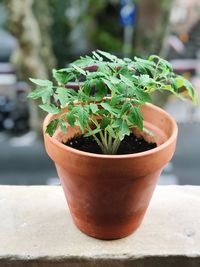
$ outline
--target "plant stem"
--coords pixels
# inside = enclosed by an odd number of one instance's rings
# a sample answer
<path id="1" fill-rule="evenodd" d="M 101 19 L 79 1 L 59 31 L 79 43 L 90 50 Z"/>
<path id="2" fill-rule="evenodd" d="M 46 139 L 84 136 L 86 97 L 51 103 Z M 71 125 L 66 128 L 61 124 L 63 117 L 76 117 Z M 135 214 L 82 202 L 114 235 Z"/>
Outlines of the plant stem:
<path id="1" fill-rule="evenodd" d="M 121 141 L 119 138 L 116 138 L 113 143 L 113 145 L 112 149 L 111 154 L 116 154 L 117 151 L 120 145 Z"/>
<path id="2" fill-rule="evenodd" d="M 97 135 L 93 135 L 93 137 L 101 149 L 104 154 L 107 154 L 107 151 L 104 146 L 101 142 L 96 136 Z"/>

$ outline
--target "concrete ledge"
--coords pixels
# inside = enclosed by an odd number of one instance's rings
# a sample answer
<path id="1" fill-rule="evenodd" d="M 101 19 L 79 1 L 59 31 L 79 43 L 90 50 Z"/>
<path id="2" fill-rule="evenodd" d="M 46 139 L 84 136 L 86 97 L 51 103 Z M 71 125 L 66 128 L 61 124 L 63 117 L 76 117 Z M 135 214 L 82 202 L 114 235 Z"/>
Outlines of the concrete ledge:
<path id="1" fill-rule="evenodd" d="M 61 187 L 49 186 L 20 187 L 14 186 L 0 186 L 0 267 L 14 266 L 19 267 L 27 266 L 32 267 L 60 267 L 64 266 L 71 267 L 91 267 L 95 266 L 114 267 L 139 267 L 148 266 L 169 267 L 200 266 L 200 187 L 184 186 L 158 186 L 155 192 L 146 216 L 142 225 L 136 233 L 126 238 L 114 241 L 102 241 L 91 238 L 82 233 L 74 226 L 68 210 Z"/>

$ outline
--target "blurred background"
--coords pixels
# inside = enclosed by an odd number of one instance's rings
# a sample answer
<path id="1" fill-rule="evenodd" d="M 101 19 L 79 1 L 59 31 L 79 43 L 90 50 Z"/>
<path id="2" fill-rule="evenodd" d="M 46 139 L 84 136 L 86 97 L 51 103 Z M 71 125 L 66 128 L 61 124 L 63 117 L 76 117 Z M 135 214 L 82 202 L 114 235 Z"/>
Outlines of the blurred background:
<path id="1" fill-rule="evenodd" d="M 194 0 L 70 0 L 0 0 L 0 184 L 21 185 L 50 184 L 59 184 L 53 164 L 44 151 L 41 133 L 41 122 L 44 115 L 37 108 L 36 103 L 28 102 L 26 98 L 27 92 L 31 90 L 28 78 L 51 78 L 51 68 L 61 68 L 68 65 L 71 61 L 98 48 L 115 54 L 121 57 L 126 56 L 131 57 L 138 56 L 145 57 L 153 53 L 170 60 L 176 72 L 182 74 L 193 83 L 200 95 L 200 0 Z M 200 185 L 200 107 L 195 108 L 190 102 L 183 102 L 167 94 L 156 94 L 154 98 L 154 102 L 165 109 L 175 117 L 179 126 L 179 136 L 176 153 L 173 159 L 166 167 L 160 179 L 160 184 L 185 184 Z"/>

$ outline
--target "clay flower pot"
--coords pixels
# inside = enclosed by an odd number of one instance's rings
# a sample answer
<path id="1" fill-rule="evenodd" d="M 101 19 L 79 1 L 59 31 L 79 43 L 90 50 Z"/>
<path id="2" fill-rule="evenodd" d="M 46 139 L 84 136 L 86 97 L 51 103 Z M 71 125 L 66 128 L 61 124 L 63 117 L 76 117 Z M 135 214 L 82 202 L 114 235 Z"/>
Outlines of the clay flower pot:
<path id="1" fill-rule="evenodd" d="M 151 104 L 146 104 L 142 109 L 145 127 L 155 134 L 155 140 L 158 146 L 151 150 L 135 154 L 121 155 L 102 155 L 83 152 L 66 146 L 62 143 L 76 134 L 79 129 L 70 127 L 66 136 L 58 129 L 52 138 L 45 131 L 46 127 L 52 118 L 52 115 L 48 115 L 44 122 L 44 136 L 46 151 L 50 157 L 55 163 L 74 222 L 81 231 L 91 236 L 102 239 L 115 239 L 124 237 L 129 235 L 137 229 L 141 223 L 147 209 L 160 174 L 163 168 L 172 157 L 175 150 L 177 135 L 177 126 L 173 118 L 163 110 Z M 144 138 L 149 140 L 154 137 L 146 136 Z"/>

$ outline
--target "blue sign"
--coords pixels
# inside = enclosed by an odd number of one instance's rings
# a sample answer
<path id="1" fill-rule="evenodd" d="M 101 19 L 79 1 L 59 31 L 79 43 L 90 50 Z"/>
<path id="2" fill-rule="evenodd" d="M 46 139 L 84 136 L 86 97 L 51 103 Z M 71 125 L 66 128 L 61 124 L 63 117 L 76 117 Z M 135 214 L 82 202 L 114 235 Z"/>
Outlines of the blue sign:
<path id="1" fill-rule="evenodd" d="M 121 4 L 120 13 L 120 23 L 123 27 L 125 26 L 134 25 L 136 20 L 136 10 L 135 6 L 132 1 L 133 0 L 120 0 L 120 6 Z"/>

